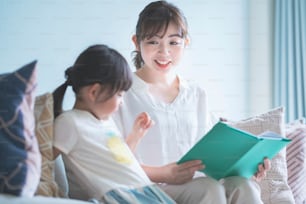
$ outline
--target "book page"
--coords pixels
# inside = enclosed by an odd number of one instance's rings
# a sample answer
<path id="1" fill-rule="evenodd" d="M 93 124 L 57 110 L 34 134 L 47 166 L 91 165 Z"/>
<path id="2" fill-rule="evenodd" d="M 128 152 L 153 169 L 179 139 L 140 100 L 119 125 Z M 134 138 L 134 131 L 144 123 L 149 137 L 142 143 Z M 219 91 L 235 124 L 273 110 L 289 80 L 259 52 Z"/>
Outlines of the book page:
<path id="1" fill-rule="evenodd" d="M 274 132 L 270 131 L 267 131 L 263 133 L 259 135 L 258 134 L 258 138 L 269 139 L 271 139 L 280 140 L 284 138 L 280 135 Z"/>

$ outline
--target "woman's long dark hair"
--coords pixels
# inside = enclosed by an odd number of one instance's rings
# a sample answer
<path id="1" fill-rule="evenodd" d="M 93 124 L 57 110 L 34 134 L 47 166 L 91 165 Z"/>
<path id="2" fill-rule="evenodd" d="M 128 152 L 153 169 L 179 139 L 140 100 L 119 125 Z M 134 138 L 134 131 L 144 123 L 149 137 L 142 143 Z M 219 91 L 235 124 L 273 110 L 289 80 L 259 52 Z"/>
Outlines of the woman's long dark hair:
<path id="1" fill-rule="evenodd" d="M 73 66 L 68 68 L 65 72 L 66 82 L 61 85 L 53 91 L 54 105 L 54 117 L 56 117 L 63 112 L 62 106 L 64 95 L 68 86 L 72 86 L 72 89 L 77 97 L 79 91 L 82 87 L 96 83 L 100 84 L 107 88 L 108 94 L 104 101 L 110 98 L 119 91 L 127 91 L 131 87 L 132 81 L 132 74 L 128 64 L 124 57 L 120 53 L 113 49 L 105 45 L 94 45 L 89 47 L 80 54 L 76 60 Z"/>
<path id="2" fill-rule="evenodd" d="M 180 9 L 174 5 L 165 1 L 156 1 L 149 4 L 143 9 L 139 15 L 138 20 L 136 27 L 136 32 L 137 44 L 139 45 L 141 40 L 152 37 L 161 31 L 166 32 L 170 22 L 175 24 L 179 28 L 181 33 L 180 33 L 182 38 L 186 38 L 188 35 L 188 26 L 187 21 L 185 17 Z M 133 60 L 136 70 L 142 67 L 144 62 L 139 51 L 132 52 L 135 54 Z"/>

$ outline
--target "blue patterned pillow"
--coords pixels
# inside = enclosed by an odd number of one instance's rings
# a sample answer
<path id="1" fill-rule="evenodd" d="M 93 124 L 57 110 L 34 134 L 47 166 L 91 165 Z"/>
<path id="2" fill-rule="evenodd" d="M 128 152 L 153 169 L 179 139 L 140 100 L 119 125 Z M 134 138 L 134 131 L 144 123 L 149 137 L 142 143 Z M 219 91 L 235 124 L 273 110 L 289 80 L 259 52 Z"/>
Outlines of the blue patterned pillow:
<path id="1" fill-rule="evenodd" d="M 37 187 L 39 181 L 41 168 L 41 157 L 39 152 L 38 145 L 35 135 L 34 100 L 35 100 L 34 91 L 36 87 L 36 60 L 11 73 L 4 74 L 0 75 L 0 193 L 6 193 L 21 196 L 33 196 Z"/>

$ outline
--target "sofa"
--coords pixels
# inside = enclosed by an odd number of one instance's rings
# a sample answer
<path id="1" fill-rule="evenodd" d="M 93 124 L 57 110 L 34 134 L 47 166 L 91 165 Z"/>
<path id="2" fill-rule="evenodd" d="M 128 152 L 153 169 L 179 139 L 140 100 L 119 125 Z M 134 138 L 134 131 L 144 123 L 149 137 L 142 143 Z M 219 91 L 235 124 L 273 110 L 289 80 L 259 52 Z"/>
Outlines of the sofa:
<path id="1" fill-rule="evenodd" d="M 85 204 L 96 203 L 96 200 L 86 201 L 69 198 L 69 186 L 67 182 L 63 160 L 60 156 L 53 161 L 53 151 L 52 147 L 53 137 L 53 98 L 51 93 L 36 95 L 35 90 L 37 85 L 36 78 L 36 66 L 37 62 L 34 61 L 10 73 L 0 74 L 0 161 L 0 203 L 3 204 L 76 204 Z M 271 161 L 272 167 L 264 180 L 259 183 L 262 190 L 262 198 L 265 204 L 295 203 L 300 204 L 306 203 L 306 164 L 305 160 L 306 140 L 306 126 L 303 120 L 297 120 L 286 124 L 284 121 L 284 107 L 277 107 L 263 113 L 238 121 L 234 121 L 228 120 L 228 123 L 243 130 L 251 132 L 255 134 L 259 134 L 267 130 L 273 131 L 291 139 L 291 143 L 274 157 Z"/>

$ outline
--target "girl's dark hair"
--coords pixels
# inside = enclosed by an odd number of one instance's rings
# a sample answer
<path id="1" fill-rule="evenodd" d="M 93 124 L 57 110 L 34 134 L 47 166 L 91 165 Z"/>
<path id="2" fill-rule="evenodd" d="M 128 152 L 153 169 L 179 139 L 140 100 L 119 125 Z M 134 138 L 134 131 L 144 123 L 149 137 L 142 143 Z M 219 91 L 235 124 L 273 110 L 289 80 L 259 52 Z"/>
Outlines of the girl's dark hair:
<path id="1" fill-rule="evenodd" d="M 105 45 L 94 45 L 89 47 L 80 54 L 72 67 L 66 69 L 65 74 L 66 82 L 60 86 L 53 92 L 54 104 L 54 117 L 56 117 L 62 113 L 62 107 L 64 95 L 68 85 L 70 85 L 76 96 L 82 87 L 96 83 L 98 83 L 104 86 L 108 92 L 107 97 L 103 100 L 105 101 L 112 97 L 116 93 L 119 91 L 127 91 L 131 87 L 132 81 L 132 73 L 126 60 L 120 53 L 113 49 Z"/>
<path id="2" fill-rule="evenodd" d="M 174 5 L 165 1 L 156 1 L 149 4 L 143 9 L 139 15 L 138 20 L 136 27 L 136 32 L 137 44 L 140 44 L 140 41 L 146 38 L 150 38 L 162 31 L 165 33 L 166 32 L 170 22 L 175 24 L 180 29 L 181 33 L 181 37 L 184 38 L 188 36 L 188 26 L 187 21 L 185 17 L 180 9 Z M 135 54 L 133 60 L 136 70 L 142 67 L 144 62 L 139 51 L 132 52 Z"/>

